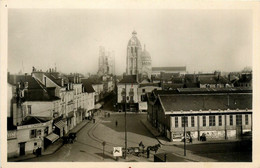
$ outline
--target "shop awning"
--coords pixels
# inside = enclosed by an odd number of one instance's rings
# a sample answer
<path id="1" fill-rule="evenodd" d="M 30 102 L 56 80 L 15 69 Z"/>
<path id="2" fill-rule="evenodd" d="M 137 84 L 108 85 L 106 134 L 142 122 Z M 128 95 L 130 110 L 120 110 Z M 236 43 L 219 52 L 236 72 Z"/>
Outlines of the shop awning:
<path id="1" fill-rule="evenodd" d="M 96 104 L 95 105 L 95 109 L 98 109 L 102 107 L 102 104 L 98 103 Z"/>
<path id="2" fill-rule="evenodd" d="M 139 110 L 147 110 L 147 102 L 139 102 Z"/>
<path id="3" fill-rule="evenodd" d="M 74 117 L 74 112 L 72 111 L 73 112 L 69 112 L 67 118 L 70 118 Z"/>
<path id="4" fill-rule="evenodd" d="M 49 140 L 53 143 L 54 142 L 58 139 L 59 139 L 59 136 L 57 135 L 58 134 L 52 133 L 47 136 L 45 138 Z"/>
<path id="5" fill-rule="evenodd" d="M 60 121 L 59 121 L 53 124 L 55 125 L 55 126 L 62 130 L 64 128 L 65 124 L 61 119 Z"/>

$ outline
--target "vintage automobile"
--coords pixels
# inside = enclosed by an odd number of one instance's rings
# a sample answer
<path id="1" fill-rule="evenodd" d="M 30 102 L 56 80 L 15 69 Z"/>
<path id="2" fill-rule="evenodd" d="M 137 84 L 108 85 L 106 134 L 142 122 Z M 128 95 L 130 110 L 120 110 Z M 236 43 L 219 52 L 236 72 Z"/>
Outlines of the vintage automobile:
<path id="1" fill-rule="evenodd" d="M 76 133 L 68 133 L 70 134 L 63 137 L 63 142 L 64 144 L 68 143 L 72 143 L 76 140 L 77 136 L 76 138 Z"/>

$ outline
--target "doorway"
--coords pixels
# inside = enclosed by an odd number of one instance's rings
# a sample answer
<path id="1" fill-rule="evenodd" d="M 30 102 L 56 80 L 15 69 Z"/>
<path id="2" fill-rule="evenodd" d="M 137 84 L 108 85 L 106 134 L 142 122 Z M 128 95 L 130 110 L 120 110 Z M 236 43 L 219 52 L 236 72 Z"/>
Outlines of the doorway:
<path id="1" fill-rule="evenodd" d="M 23 143 L 20 143 L 20 156 L 26 155 L 25 154 L 25 142 L 21 142 Z"/>

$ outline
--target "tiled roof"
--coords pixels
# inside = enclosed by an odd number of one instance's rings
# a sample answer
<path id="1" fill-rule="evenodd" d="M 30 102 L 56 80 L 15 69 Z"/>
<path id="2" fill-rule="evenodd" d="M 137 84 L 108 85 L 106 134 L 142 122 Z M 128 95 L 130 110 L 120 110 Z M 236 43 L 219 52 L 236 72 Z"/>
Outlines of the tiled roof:
<path id="1" fill-rule="evenodd" d="M 224 110 L 231 109 L 229 110 L 244 109 L 252 109 L 252 94 L 217 94 L 211 95 L 213 94 L 193 95 L 188 95 L 184 94 L 186 95 L 159 95 L 159 99 L 165 111 L 187 111 L 194 110 L 192 111 L 207 110 Z"/>
<path id="2" fill-rule="evenodd" d="M 201 77 L 200 75 L 199 79 L 199 83 L 202 84 L 227 84 L 231 82 L 227 81 L 229 80 L 221 76 L 217 77 L 218 76 L 212 77 L 207 77 L 205 76 Z"/>
<path id="3" fill-rule="evenodd" d="M 35 124 L 44 123 L 51 120 L 51 118 L 49 117 L 45 117 L 31 116 L 27 116 L 26 118 L 25 116 L 24 122 L 23 120 L 22 125 L 28 125 Z"/>
<path id="4" fill-rule="evenodd" d="M 152 71 L 186 71 L 186 66 L 182 66 L 180 67 L 152 67 Z"/>
<path id="5" fill-rule="evenodd" d="M 28 91 L 25 91 L 23 100 L 26 101 L 53 101 L 61 99 L 57 97 L 52 95 L 45 90 L 41 88 L 42 89 L 36 89 L 32 90 L 28 89 Z"/>
<path id="6" fill-rule="evenodd" d="M 61 79 L 58 79 L 56 74 L 46 73 L 43 74 L 46 76 L 56 84 L 61 87 L 62 87 L 61 83 Z"/>
<path id="7" fill-rule="evenodd" d="M 102 84 L 101 80 L 98 78 L 91 78 L 85 79 L 87 78 L 83 78 L 82 77 L 81 82 L 85 81 L 93 85 L 98 84 Z"/>
<path id="8" fill-rule="evenodd" d="M 178 84 L 176 83 L 183 84 L 184 82 L 184 78 L 180 77 L 173 77 L 171 81 L 173 82 L 171 83 L 175 83 Z"/>
<path id="9" fill-rule="evenodd" d="M 17 82 L 25 83 L 23 82 L 28 82 L 28 89 L 39 89 L 42 87 L 39 84 L 32 76 L 28 75 L 10 75 L 8 79 L 8 83 L 12 85 L 16 85 L 19 83 Z"/>
<path id="10" fill-rule="evenodd" d="M 217 79 L 214 77 L 199 77 L 199 80 L 200 84 L 216 84 L 217 83 Z"/>
<path id="11" fill-rule="evenodd" d="M 163 85 L 162 83 L 163 89 L 167 89 L 167 90 L 171 89 L 172 91 L 172 89 L 183 88 L 184 85 L 179 83 L 175 84 L 177 83 L 164 83 Z"/>
<path id="12" fill-rule="evenodd" d="M 252 88 L 250 87 L 234 87 L 230 88 L 180 88 L 172 90 L 156 90 L 152 92 L 156 95 L 156 96 L 161 95 L 182 94 L 208 94 L 225 93 L 252 93 Z"/>
<path id="13" fill-rule="evenodd" d="M 140 86 L 139 87 L 151 86 L 160 87 L 161 84 L 159 83 L 142 83 L 138 85 Z"/>
<path id="14" fill-rule="evenodd" d="M 136 75 L 127 75 L 123 77 L 123 79 L 118 83 L 121 84 L 130 83 L 137 84 L 138 83 L 136 79 Z"/>
<path id="15" fill-rule="evenodd" d="M 83 80 L 82 83 L 83 86 L 85 90 L 85 92 L 90 93 L 91 93 L 95 92 L 94 87 L 93 89 L 91 82 L 90 84 L 87 80 Z"/>

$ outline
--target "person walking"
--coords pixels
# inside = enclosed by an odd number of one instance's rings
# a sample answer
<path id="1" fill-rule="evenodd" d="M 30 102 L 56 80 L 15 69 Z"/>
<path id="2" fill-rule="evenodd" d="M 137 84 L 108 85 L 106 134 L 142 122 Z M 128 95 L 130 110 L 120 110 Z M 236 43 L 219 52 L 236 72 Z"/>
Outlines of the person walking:
<path id="1" fill-rule="evenodd" d="M 115 124 L 117 128 L 118 123 L 117 119 L 115 123 Z"/>

